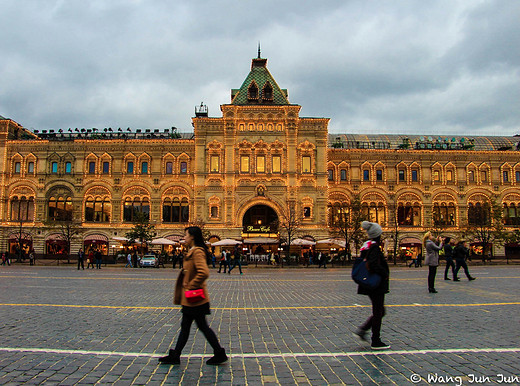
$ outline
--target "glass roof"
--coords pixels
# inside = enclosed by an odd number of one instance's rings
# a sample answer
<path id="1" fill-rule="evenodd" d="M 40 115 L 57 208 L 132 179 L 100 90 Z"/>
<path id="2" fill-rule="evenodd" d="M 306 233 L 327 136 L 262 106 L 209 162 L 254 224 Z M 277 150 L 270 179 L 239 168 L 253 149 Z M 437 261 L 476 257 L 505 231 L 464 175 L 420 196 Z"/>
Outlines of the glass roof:
<path id="1" fill-rule="evenodd" d="M 329 147 L 334 147 L 338 137 L 344 148 L 373 148 L 380 149 L 385 148 L 394 149 L 407 148 L 402 144 L 409 143 L 408 149 L 436 149 L 441 150 L 449 148 L 454 149 L 459 148 L 472 149 L 478 151 L 511 150 L 516 150 L 516 146 L 520 139 L 519 137 L 507 136 L 441 136 L 425 135 L 373 134 L 329 134 Z"/>

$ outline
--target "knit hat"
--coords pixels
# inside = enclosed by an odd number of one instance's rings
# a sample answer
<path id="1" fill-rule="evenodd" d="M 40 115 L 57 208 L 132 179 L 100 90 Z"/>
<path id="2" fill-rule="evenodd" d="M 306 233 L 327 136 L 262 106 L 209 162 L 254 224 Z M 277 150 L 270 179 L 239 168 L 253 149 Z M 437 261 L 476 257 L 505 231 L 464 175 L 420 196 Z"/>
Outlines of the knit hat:
<path id="1" fill-rule="evenodd" d="M 382 235 L 382 229 L 380 225 L 376 223 L 366 221 L 362 221 L 361 225 L 364 230 L 366 230 L 367 234 L 370 239 L 374 239 Z"/>

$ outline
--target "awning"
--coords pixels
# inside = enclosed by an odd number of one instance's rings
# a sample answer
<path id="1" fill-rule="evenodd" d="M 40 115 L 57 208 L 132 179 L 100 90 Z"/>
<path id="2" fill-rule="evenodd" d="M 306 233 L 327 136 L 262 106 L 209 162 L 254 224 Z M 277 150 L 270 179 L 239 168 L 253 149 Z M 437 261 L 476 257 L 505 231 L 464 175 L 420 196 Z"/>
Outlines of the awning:
<path id="1" fill-rule="evenodd" d="M 422 244 L 422 241 L 416 238 L 412 237 L 406 237 L 399 241 L 399 244 Z"/>
<path id="2" fill-rule="evenodd" d="M 316 242 L 304 239 L 298 238 L 291 240 L 291 245 L 300 246 L 311 246 L 316 244 Z"/>
<path id="3" fill-rule="evenodd" d="M 342 248 L 345 248 L 346 244 L 345 240 L 331 238 L 327 238 L 329 239 L 319 240 L 315 243 L 320 244 L 327 244 L 336 245 Z"/>
<path id="4" fill-rule="evenodd" d="M 163 237 L 171 241 L 173 241 L 179 243 L 184 237 L 184 235 L 171 235 L 169 236 Z"/>
<path id="5" fill-rule="evenodd" d="M 255 237 L 253 238 L 245 238 L 243 242 L 246 244 L 278 244 L 279 242 L 279 240 L 278 239 L 263 237 Z"/>
<path id="6" fill-rule="evenodd" d="M 114 239 L 112 240 L 123 242 L 128 242 L 129 240 L 128 238 L 124 237 L 115 236 L 111 238 Z"/>
<path id="7" fill-rule="evenodd" d="M 95 235 L 90 235 L 86 237 L 85 237 L 84 241 L 93 241 L 104 242 L 108 242 L 108 237 L 104 235 L 98 234 L 93 234 Z"/>
<path id="8" fill-rule="evenodd" d="M 242 244 L 242 242 L 237 240 L 231 239 L 225 239 L 218 241 L 211 244 L 213 246 L 232 246 L 240 244 Z"/>
<path id="9" fill-rule="evenodd" d="M 151 244 L 156 245 L 173 245 L 178 244 L 177 242 L 170 240 L 166 238 L 159 238 L 151 241 Z"/>

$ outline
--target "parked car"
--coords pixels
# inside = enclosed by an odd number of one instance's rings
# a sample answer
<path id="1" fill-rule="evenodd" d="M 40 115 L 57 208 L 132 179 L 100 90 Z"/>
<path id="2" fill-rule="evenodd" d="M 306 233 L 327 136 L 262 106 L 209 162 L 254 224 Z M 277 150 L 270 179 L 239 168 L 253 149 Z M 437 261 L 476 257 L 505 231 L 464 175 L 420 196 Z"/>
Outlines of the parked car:
<path id="1" fill-rule="evenodd" d="M 153 254 L 145 254 L 140 260 L 140 266 L 143 267 L 154 267 L 158 268 L 159 266 L 159 262 L 157 257 Z"/>

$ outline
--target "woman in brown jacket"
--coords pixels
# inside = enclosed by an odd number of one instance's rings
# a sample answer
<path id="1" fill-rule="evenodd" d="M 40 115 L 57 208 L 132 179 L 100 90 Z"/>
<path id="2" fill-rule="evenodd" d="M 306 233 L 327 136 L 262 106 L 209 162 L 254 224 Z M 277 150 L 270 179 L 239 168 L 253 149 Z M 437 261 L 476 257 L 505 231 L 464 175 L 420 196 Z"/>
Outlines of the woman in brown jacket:
<path id="1" fill-rule="evenodd" d="M 178 304 L 182 305 L 182 315 L 181 328 L 175 348 L 170 350 L 168 355 L 163 357 L 159 358 L 159 362 L 166 364 L 179 364 L 182 350 L 186 344 L 189 337 L 190 329 L 193 321 L 195 321 L 197 326 L 214 350 L 214 356 L 205 363 L 212 365 L 217 365 L 226 362 L 228 358 L 224 350 L 219 343 L 218 338 L 207 323 L 206 315 L 210 314 L 210 307 L 209 298 L 205 282 L 209 275 L 207 260 L 208 251 L 203 238 L 201 228 L 194 226 L 185 229 L 185 243 L 190 249 L 184 259 L 184 266 L 180 273 L 176 283 L 174 298 L 174 304 Z M 186 291 L 194 290 L 202 289 L 204 294 L 203 298 L 195 302 L 189 302 L 186 297 Z"/>

